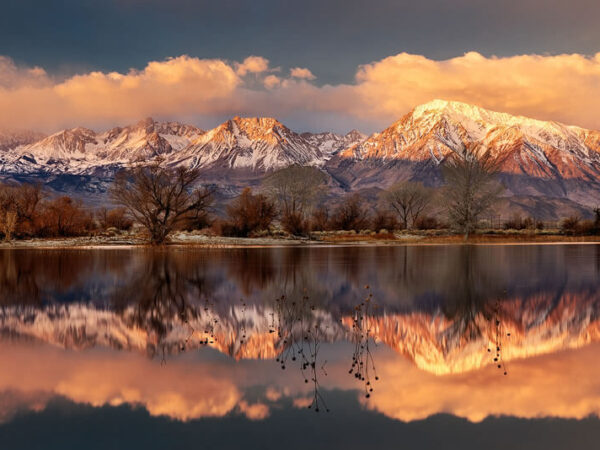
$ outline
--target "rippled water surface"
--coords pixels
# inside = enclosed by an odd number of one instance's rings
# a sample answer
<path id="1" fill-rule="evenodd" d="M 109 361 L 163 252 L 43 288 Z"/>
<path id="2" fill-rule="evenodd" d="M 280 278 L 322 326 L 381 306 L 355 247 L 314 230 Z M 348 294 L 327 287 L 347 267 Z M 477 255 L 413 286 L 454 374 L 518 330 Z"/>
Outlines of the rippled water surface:
<path id="1" fill-rule="evenodd" d="M 1 250 L 0 258 L 0 448 L 187 448 L 295 448 L 594 449 L 600 445 L 600 296 L 600 246 L 592 245 L 429 246 L 379 247 L 200 249 Z"/>

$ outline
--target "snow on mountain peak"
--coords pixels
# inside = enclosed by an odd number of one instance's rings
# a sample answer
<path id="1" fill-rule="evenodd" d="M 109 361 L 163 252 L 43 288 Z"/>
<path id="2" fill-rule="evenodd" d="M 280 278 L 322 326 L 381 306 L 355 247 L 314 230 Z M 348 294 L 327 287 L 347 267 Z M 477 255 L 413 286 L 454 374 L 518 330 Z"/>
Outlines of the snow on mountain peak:
<path id="1" fill-rule="evenodd" d="M 320 165 L 323 161 L 323 154 L 319 148 L 300 135 L 294 132 L 275 119 L 266 117 L 258 117 L 242 118 L 237 116 L 220 125 L 199 138 L 183 151 L 177 163 L 197 167 L 248 168 L 255 170 L 270 170 L 282 168 L 292 164 L 309 165 Z"/>
<path id="2" fill-rule="evenodd" d="M 506 156 L 503 171 L 548 179 L 575 178 L 594 179 L 600 177 L 600 133 L 566 125 L 486 110 L 480 107 L 455 101 L 434 100 L 415 108 L 384 131 L 373 135 L 362 143 L 349 148 L 341 153 L 342 157 L 358 161 L 403 161 L 416 163 L 431 161 L 436 165 L 442 162 L 450 153 L 462 151 L 463 145 L 481 144 L 495 153 Z"/>

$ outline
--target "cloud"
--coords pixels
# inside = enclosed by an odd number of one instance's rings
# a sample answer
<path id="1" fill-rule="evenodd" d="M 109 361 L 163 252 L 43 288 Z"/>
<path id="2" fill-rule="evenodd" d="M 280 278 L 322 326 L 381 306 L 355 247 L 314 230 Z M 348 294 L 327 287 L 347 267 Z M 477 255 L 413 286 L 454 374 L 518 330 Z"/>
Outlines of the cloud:
<path id="1" fill-rule="evenodd" d="M 295 67 L 290 70 L 291 77 L 309 80 L 313 80 L 316 78 L 312 72 L 309 69 L 305 68 Z"/>
<path id="2" fill-rule="evenodd" d="M 244 400 L 239 403 L 240 411 L 245 414 L 248 419 L 253 420 L 262 420 L 269 416 L 270 411 L 268 406 L 262 403 L 249 404 Z"/>
<path id="3" fill-rule="evenodd" d="M 213 357 L 208 349 L 191 357 L 179 357 L 168 360 L 166 366 L 133 353 L 91 349 L 81 352 L 64 351 L 56 347 L 32 345 L 26 342 L 0 343 L 0 359 L 12 362 L 0 372 L 0 423 L 9 421 L 19 412 L 43 410 L 49 400 L 59 395 L 75 402 L 94 406 L 126 404 L 145 408 L 152 416 L 165 416 L 182 421 L 240 413 L 252 420 L 263 420 L 291 400 L 294 408 L 306 408 L 313 402 L 312 389 L 287 372 L 276 369 L 272 360 L 234 361 Z M 366 409 L 377 411 L 391 418 L 404 421 L 418 420 L 440 413 L 448 413 L 477 422 L 489 416 L 511 416 L 524 418 L 555 417 L 580 419 L 600 413 L 600 361 L 597 357 L 600 344 L 596 343 L 576 349 L 509 361 L 507 377 L 492 364 L 480 369 L 464 373 L 440 376 L 420 370 L 413 363 L 380 345 L 373 355 L 379 380 L 373 382 L 374 391 L 366 401 L 360 383 L 348 374 L 348 356 L 354 347 L 323 347 L 327 359 L 327 376 L 320 379 L 322 394 L 327 397 L 332 389 L 356 392 Z M 266 388 L 264 396 L 255 394 L 257 386 Z"/>
<path id="4" fill-rule="evenodd" d="M 464 55 L 441 61 L 432 60 L 420 55 L 403 53 L 357 67 L 354 83 L 316 86 L 312 81 L 315 77 L 308 68 L 293 67 L 288 77 L 273 74 L 267 59 L 259 56 L 250 56 L 240 63 L 216 59 L 203 59 L 185 56 L 149 62 L 145 68 L 124 73 L 99 71 L 76 75 L 63 80 L 55 80 L 41 67 L 20 67 L 7 57 L 0 57 L 0 126 L 54 131 L 59 128 L 83 125 L 90 127 L 122 125 L 150 116 L 167 119 L 192 121 L 203 127 L 214 126 L 225 117 L 237 115 L 264 115 L 277 117 L 294 128 L 301 124 L 314 123 L 321 127 L 360 128 L 375 132 L 387 126 L 417 105 L 437 98 L 462 101 L 499 111 L 600 129 L 600 115 L 596 114 L 597 100 L 600 96 L 600 53 L 590 56 L 577 54 L 549 55 L 522 55 L 507 57 L 486 57 L 473 51 Z"/>
<path id="5" fill-rule="evenodd" d="M 596 128 L 600 127 L 600 119 L 595 112 L 595 104 L 600 95 L 600 52 L 592 57 L 576 54 L 552 56 L 526 55 L 499 58 L 495 57 L 487 58 L 475 52 L 470 52 L 463 56 L 436 62 L 422 56 L 404 53 L 359 67 L 356 77 L 356 103 L 361 109 L 355 109 L 355 114 L 388 118 L 395 117 L 415 106 L 435 98 L 463 101 L 496 110 L 543 119 L 554 120 Z"/>
<path id="6" fill-rule="evenodd" d="M 49 85 L 51 81 L 45 70 L 39 67 L 25 68 L 20 68 L 9 58 L 0 55 L 0 89 L 4 89 L 8 90 L 13 89 L 17 89 L 23 87 L 43 87 Z"/>
<path id="7" fill-rule="evenodd" d="M 259 73 L 267 71 L 269 67 L 269 61 L 263 57 L 257 56 L 249 56 L 241 63 L 236 63 L 236 73 L 240 76 L 244 76 L 249 73 Z"/>
<path id="8" fill-rule="evenodd" d="M 422 371 L 393 355 L 377 358 L 377 368 L 380 381 L 375 383 L 375 390 L 369 401 L 363 402 L 367 408 L 378 411 L 391 418 L 406 421 L 420 420 L 435 414 L 446 413 L 465 418 L 473 422 L 479 422 L 490 416 L 514 416 L 524 418 L 555 417 L 582 419 L 591 415 L 596 416 L 600 415 L 600 394 L 598 378 L 594 375 L 599 368 L 597 360 L 598 343 L 580 349 L 553 353 L 541 356 L 511 361 L 508 366 L 508 375 L 504 376 L 493 364 L 478 370 L 459 374 L 439 376 Z"/>
<path id="9" fill-rule="evenodd" d="M 264 86 L 268 89 L 271 89 L 281 84 L 281 78 L 275 75 L 269 75 L 264 78 L 263 82 Z"/>
<path id="10" fill-rule="evenodd" d="M 12 85 L 0 87 L 0 125 L 39 128 L 44 129 L 63 126 L 73 126 L 78 123 L 86 125 L 97 123 L 126 121 L 150 115 L 177 117 L 189 114 L 223 114 L 236 107 L 235 94 L 237 88 L 242 82 L 231 66 L 220 60 L 204 60 L 181 56 L 158 62 L 151 62 L 141 71 L 133 70 L 125 74 L 96 72 L 75 76 L 58 83 L 34 82 L 38 78 L 34 72 L 33 81 L 11 81 Z"/>

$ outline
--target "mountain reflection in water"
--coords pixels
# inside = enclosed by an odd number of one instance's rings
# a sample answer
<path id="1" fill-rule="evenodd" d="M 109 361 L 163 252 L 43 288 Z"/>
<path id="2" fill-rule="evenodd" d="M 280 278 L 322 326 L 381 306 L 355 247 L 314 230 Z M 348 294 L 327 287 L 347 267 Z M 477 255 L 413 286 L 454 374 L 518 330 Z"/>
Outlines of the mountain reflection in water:
<path id="1" fill-rule="evenodd" d="M 126 405 L 141 406 L 152 416 L 166 416 L 183 421 L 240 414 L 251 420 L 263 420 L 286 408 L 334 409 L 327 399 L 333 389 L 354 394 L 362 410 L 375 411 L 395 420 L 410 421 L 445 412 L 477 422 L 495 414 L 528 418 L 552 416 L 580 419 L 600 412 L 600 383 L 596 356 L 600 343 L 599 301 L 600 247 L 595 245 L 540 245 L 536 246 L 433 246 L 246 249 L 88 250 L 6 250 L 0 252 L 0 360 L 5 368 L 0 373 L 0 422 L 7 423 L 24 411 L 42 411 L 57 397 L 96 407 Z"/>

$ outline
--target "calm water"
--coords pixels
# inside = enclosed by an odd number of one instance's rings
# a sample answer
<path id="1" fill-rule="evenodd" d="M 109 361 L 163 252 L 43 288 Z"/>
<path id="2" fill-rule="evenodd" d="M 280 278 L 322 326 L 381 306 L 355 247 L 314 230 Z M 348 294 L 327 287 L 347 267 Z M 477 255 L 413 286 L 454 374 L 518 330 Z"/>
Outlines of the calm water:
<path id="1" fill-rule="evenodd" d="M 426 246 L 189 250 L 0 250 L 0 449 L 208 448 L 257 449 L 295 448 L 594 449 L 600 445 L 600 295 L 600 245 L 519 245 L 511 246 Z"/>

